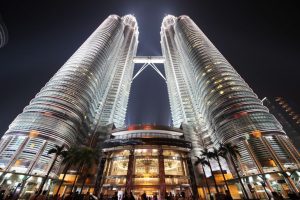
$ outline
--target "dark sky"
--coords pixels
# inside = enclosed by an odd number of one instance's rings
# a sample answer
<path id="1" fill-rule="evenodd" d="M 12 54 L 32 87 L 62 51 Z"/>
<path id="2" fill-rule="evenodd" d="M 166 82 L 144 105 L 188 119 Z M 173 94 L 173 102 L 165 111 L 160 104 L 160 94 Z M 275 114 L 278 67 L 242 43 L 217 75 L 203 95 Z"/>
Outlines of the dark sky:
<path id="1" fill-rule="evenodd" d="M 110 14 L 124 15 L 131 13 L 137 17 L 140 32 L 138 52 L 139 55 L 160 55 L 160 28 L 163 17 L 167 14 L 179 15 L 186 14 L 192 18 L 259 96 L 260 99 L 266 96 L 284 96 L 296 105 L 300 105 L 299 88 L 300 84 L 299 71 L 300 49 L 299 12 L 297 6 L 285 1 L 281 3 L 268 2 L 264 4 L 252 1 L 227 1 L 157 0 L 138 0 L 134 1 L 126 0 L 92 1 L 66 1 L 60 0 L 26 1 L 9 0 L 0 2 L 0 12 L 7 26 L 9 33 L 9 44 L 0 50 L 0 88 L 1 92 L 0 105 L 0 133 L 5 132 L 9 124 L 51 77 L 99 25 Z M 129 102 L 127 122 L 132 123 L 150 122 L 160 124 L 170 124 L 170 113 L 165 82 L 150 68 L 149 68 L 134 81 Z"/>

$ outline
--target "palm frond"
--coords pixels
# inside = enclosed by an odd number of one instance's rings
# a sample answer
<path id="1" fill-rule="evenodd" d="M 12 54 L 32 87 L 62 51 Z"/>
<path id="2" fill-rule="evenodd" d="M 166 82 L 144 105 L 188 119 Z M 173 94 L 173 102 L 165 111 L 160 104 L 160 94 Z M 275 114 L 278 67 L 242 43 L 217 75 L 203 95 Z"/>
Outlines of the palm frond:
<path id="1" fill-rule="evenodd" d="M 53 154 L 54 153 L 58 155 L 61 155 L 61 153 L 64 149 L 64 145 L 58 146 L 60 145 L 55 145 L 53 149 L 52 147 L 48 152 L 48 154 Z"/>
<path id="2" fill-rule="evenodd" d="M 204 149 L 199 152 L 201 152 L 201 156 L 206 157 L 207 157 L 207 155 L 209 152 L 207 148 L 204 148 Z"/>
<path id="3" fill-rule="evenodd" d="M 201 163 L 204 167 L 205 165 L 209 166 L 210 164 L 207 160 L 204 159 L 204 161 L 203 159 Z"/>
<path id="4" fill-rule="evenodd" d="M 226 157 L 227 154 L 229 154 L 236 159 L 238 156 L 241 157 L 241 155 L 239 151 L 239 147 L 236 145 L 231 143 L 227 143 L 220 146 L 221 150 L 222 148 L 223 153 L 221 155 L 224 157 Z"/>
<path id="5" fill-rule="evenodd" d="M 201 160 L 200 157 L 196 156 L 195 156 L 197 159 L 194 163 L 195 166 L 199 166 L 197 165 L 201 164 Z"/>
<path id="6" fill-rule="evenodd" d="M 64 151 L 62 152 L 63 160 L 63 164 L 68 164 L 75 165 L 79 163 L 80 161 L 80 159 L 78 159 L 79 154 L 78 153 L 78 147 L 76 146 L 74 146 L 69 149 L 70 150 Z"/>
<path id="7" fill-rule="evenodd" d="M 57 152 L 57 149 L 55 148 L 53 148 L 49 150 L 48 153 L 49 154 L 53 154 Z"/>

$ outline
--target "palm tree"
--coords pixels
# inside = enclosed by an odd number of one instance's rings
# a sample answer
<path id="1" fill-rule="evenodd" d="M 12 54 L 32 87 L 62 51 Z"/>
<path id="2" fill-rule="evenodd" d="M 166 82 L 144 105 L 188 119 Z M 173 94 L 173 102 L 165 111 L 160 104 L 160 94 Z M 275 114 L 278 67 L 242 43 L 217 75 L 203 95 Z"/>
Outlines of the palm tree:
<path id="1" fill-rule="evenodd" d="M 78 164 L 78 156 L 77 158 L 78 151 L 76 146 L 72 147 L 68 150 L 67 151 L 63 151 L 62 154 L 63 157 L 62 164 L 66 165 L 65 166 L 63 172 L 63 176 L 59 186 L 56 193 L 56 197 L 58 195 L 61 187 L 64 182 L 65 177 L 67 173 L 67 172 L 72 165 L 74 165 Z"/>
<path id="2" fill-rule="evenodd" d="M 64 150 L 64 145 L 61 146 L 55 145 L 55 147 L 49 150 L 48 153 L 48 154 L 52 154 L 54 153 L 55 155 L 52 163 L 49 169 L 40 186 L 38 190 L 38 193 L 36 197 L 42 192 L 44 185 L 46 182 L 49 176 L 49 175 L 53 168 L 56 162 L 57 158 L 63 154 Z"/>
<path id="3" fill-rule="evenodd" d="M 213 148 L 212 157 L 213 155 L 213 157 L 217 162 L 221 171 L 226 187 L 229 194 L 231 196 L 228 184 L 224 174 L 224 172 L 221 165 L 220 161 L 219 156 L 223 156 L 219 154 L 222 154 L 223 152 L 223 151 L 220 147 L 220 149 Z"/>
<path id="4" fill-rule="evenodd" d="M 236 161 L 238 157 L 242 157 L 241 156 L 239 152 L 238 147 L 237 145 L 232 145 L 231 143 L 227 143 L 225 144 L 221 144 L 220 149 L 221 152 L 223 152 L 219 155 L 222 155 L 225 159 L 229 157 L 234 169 L 239 181 L 246 199 L 249 199 L 249 197 L 245 188 L 243 184 L 242 180 L 240 176 L 236 165 L 234 161 L 234 158 Z"/>
<path id="5" fill-rule="evenodd" d="M 220 195 L 216 181 L 215 176 L 214 176 L 212 168 L 210 163 L 210 159 L 214 158 L 213 157 L 213 152 L 208 151 L 207 147 L 206 149 L 205 147 L 202 151 L 201 149 L 201 156 L 206 157 L 208 162 L 208 166 L 209 166 L 213 179 L 217 194 L 218 198 Z"/>
<path id="6" fill-rule="evenodd" d="M 77 163 L 75 164 L 79 166 L 78 167 L 76 171 L 76 175 L 74 179 L 73 183 L 71 187 L 71 191 L 72 193 L 75 187 L 76 182 L 77 184 L 77 179 L 83 168 L 83 164 L 84 164 L 80 159 L 80 150 L 77 150 L 77 153 L 75 157 L 77 158 Z"/>
<path id="7" fill-rule="evenodd" d="M 212 197 L 211 194 L 209 185 L 207 179 L 204 167 L 206 165 L 208 165 L 208 163 L 205 158 L 202 157 L 202 158 L 196 156 L 197 159 L 194 164 L 196 165 L 194 166 L 198 166 L 200 163 L 203 171 L 203 175 L 205 180 L 206 186 L 208 190 L 209 195 L 210 199 Z"/>
<path id="8" fill-rule="evenodd" d="M 82 182 L 80 194 L 81 194 L 86 180 L 88 176 L 88 171 L 92 166 L 94 163 L 98 162 L 99 158 L 99 153 L 98 149 L 90 148 L 92 147 L 83 146 L 78 149 L 77 150 L 76 155 L 77 163 L 79 163 L 79 164 L 75 178 L 71 189 L 72 192 L 75 187 L 75 185 L 77 181 L 79 174 L 83 175 L 83 182 Z M 85 171 L 87 172 L 84 172 Z"/>
<path id="9" fill-rule="evenodd" d="M 100 153 L 98 149 L 96 149 L 88 147 L 84 147 L 81 149 L 80 156 L 81 156 L 80 159 L 83 164 L 83 170 L 84 168 L 86 169 L 85 173 L 84 173 L 84 169 L 82 173 L 84 174 L 83 176 L 83 181 L 81 187 L 80 194 L 82 193 L 83 189 L 84 186 L 87 178 L 88 178 L 89 174 L 89 170 L 94 164 L 99 162 Z"/>

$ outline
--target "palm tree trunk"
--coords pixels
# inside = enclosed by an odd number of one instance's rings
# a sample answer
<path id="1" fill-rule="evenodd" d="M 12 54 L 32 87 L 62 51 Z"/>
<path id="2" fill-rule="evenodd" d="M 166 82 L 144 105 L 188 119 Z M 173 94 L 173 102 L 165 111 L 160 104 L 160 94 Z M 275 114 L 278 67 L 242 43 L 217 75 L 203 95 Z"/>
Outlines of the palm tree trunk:
<path id="1" fill-rule="evenodd" d="M 85 186 L 86 178 L 87 180 L 87 175 L 85 175 L 83 179 L 82 186 L 81 184 L 81 189 L 79 194 L 82 194 L 83 188 Z"/>
<path id="2" fill-rule="evenodd" d="M 205 180 L 206 186 L 208 190 L 209 196 L 211 199 L 211 193 L 209 185 L 207 179 L 206 175 L 203 164 L 202 167 L 203 173 Z"/>
<path id="3" fill-rule="evenodd" d="M 102 178 L 104 171 L 105 164 L 106 160 L 105 156 L 103 156 L 99 159 L 100 161 L 98 165 L 97 172 L 96 180 L 94 186 L 94 190 L 93 192 L 95 196 L 98 196 L 100 190 L 100 186 L 102 179 Z"/>
<path id="4" fill-rule="evenodd" d="M 219 192 L 216 181 L 215 177 L 213 173 L 213 171 L 209 160 L 208 158 L 208 162 L 209 166 L 213 179 L 217 194 L 219 196 L 220 193 Z"/>
<path id="5" fill-rule="evenodd" d="M 222 175 L 227 189 L 230 195 L 231 195 L 229 187 L 227 181 L 223 172 L 223 170 L 221 166 L 220 161 L 218 157 L 216 157 L 216 159 L 218 163 L 219 167 L 221 170 Z"/>
<path id="6" fill-rule="evenodd" d="M 71 192 L 73 192 L 73 190 L 77 181 L 76 181 L 78 177 L 79 174 L 77 173 L 74 180 L 71 188 Z"/>
<path id="7" fill-rule="evenodd" d="M 48 178 L 50 173 L 52 170 L 52 169 L 54 166 L 57 159 L 58 155 L 56 154 L 54 159 L 46 175 L 42 181 L 42 182 L 38 190 L 38 192 L 36 196 L 36 197 L 39 196 L 43 189 L 44 185 L 46 182 Z"/>
<path id="8" fill-rule="evenodd" d="M 2 174 L 0 176 L 0 181 L 1 179 L 0 185 L 2 185 L 3 184 L 5 180 L 5 176 L 7 173 L 7 171 L 6 171 L 2 172 Z"/>
<path id="9" fill-rule="evenodd" d="M 71 192 L 73 192 L 73 190 L 77 181 L 77 179 L 80 172 L 81 174 L 84 163 L 80 163 L 79 167 L 77 171 L 77 173 L 74 180 L 71 188 Z"/>
<path id="10" fill-rule="evenodd" d="M 63 172 L 64 174 L 59 186 L 56 193 L 56 196 L 58 196 L 59 192 L 61 187 L 64 182 L 65 177 L 69 168 L 70 168 L 71 164 L 69 163 L 68 163 L 65 168 Z"/>
<path id="11" fill-rule="evenodd" d="M 240 182 L 241 186 L 247 200 L 249 200 L 249 197 L 247 192 L 244 186 L 240 176 L 238 172 L 237 168 L 233 159 L 232 155 L 229 153 L 230 159 L 234 168 L 236 174 L 237 174 L 239 182 Z"/>

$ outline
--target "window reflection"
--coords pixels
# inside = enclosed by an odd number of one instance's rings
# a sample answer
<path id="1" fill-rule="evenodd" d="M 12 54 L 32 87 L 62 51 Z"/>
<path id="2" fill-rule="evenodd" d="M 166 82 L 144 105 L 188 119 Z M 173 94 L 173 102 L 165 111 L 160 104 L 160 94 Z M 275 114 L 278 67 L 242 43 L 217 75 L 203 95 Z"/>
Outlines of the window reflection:
<path id="1" fill-rule="evenodd" d="M 119 160 L 113 160 L 111 163 L 109 174 L 108 174 L 109 176 L 114 175 L 127 175 L 128 163 L 129 160 L 127 159 L 121 159 Z"/>
<path id="2" fill-rule="evenodd" d="M 158 159 L 148 158 L 139 158 L 141 159 L 136 159 L 135 166 L 135 174 L 139 176 L 158 176 Z"/>
<path id="3" fill-rule="evenodd" d="M 165 174 L 168 175 L 184 175 L 183 170 L 183 168 L 181 160 L 167 159 L 165 159 L 164 162 Z"/>
<path id="4" fill-rule="evenodd" d="M 162 153 L 163 159 L 159 158 L 159 149 L 151 147 L 145 148 L 135 149 L 133 159 L 130 157 L 130 150 L 119 150 L 111 152 L 109 156 L 105 165 L 105 178 L 103 183 L 103 187 L 115 187 L 119 186 L 124 187 L 126 184 L 126 180 L 128 173 L 128 166 L 132 165 L 128 163 L 132 160 L 132 164 L 133 168 L 131 179 L 132 179 L 133 187 L 151 186 L 156 187 L 160 187 L 160 166 L 163 166 L 163 170 L 161 173 L 164 174 L 166 186 L 171 185 L 173 186 L 185 184 L 189 184 L 187 176 L 186 159 L 185 161 L 186 153 L 180 151 L 168 149 L 163 149 Z"/>

